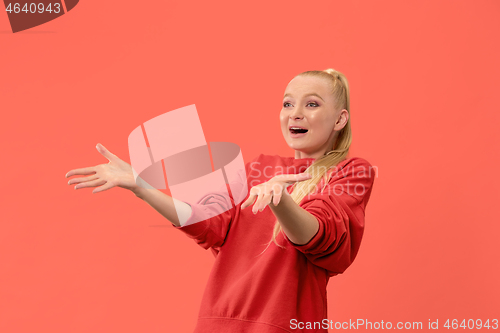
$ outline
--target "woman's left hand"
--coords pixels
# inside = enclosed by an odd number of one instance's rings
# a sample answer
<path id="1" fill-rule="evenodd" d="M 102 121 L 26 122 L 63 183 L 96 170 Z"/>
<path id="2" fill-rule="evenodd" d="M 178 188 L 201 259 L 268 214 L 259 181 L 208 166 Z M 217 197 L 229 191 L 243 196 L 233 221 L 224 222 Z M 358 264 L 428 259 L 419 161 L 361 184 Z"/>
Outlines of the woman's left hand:
<path id="1" fill-rule="evenodd" d="M 307 173 L 302 173 L 298 174 L 285 174 L 276 176 L 264 183 L 252 187 L 248 199 L 242 204 L 241 209 L 243 209 L 253 204 L 256 198 L 257 200 L 252 209 L 252 211 L 255 215 L 258 211 L 262 211 L 272 200 L 274 206 L 278 205 L 284 192 L 286 192 L 286 188 L 296 182 L 306 180 L 311 178 L 311 175 Z"/>

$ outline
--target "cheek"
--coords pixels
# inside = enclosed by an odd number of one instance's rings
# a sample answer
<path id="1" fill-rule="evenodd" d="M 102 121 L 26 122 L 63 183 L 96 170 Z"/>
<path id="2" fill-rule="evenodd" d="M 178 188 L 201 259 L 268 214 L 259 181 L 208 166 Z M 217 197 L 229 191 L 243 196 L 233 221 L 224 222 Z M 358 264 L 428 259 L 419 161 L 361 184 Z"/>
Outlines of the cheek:
<path id="1" fill-rule="evenodd" d="M 314 131 L 316 133 L 320 136 L 329 136 L 332 131 L 333 131 L 334 123 L 332 123 L 331 119 L 326 118 L 322 117 L 316 117 L 318 118 L 308 120 L 311 127 Z"/>
<path id="2" fill-rule="evenodd" d="M 283 128 L 283 126 L 287 126 L 287 118 L 285 114 L 282 113 L 284 112 L 280 113 L 280 122 L 282 126 Z"/>
<path id="3" fill-rule="evenodd" d="M 333 118 L 330 114 L 322 113 L 318 113 L 309 117 L 308 120 L 311 124 L 314 124 L 314 126 L 323 127 L 325 128 L 328 127 L 334 123 Z"/>

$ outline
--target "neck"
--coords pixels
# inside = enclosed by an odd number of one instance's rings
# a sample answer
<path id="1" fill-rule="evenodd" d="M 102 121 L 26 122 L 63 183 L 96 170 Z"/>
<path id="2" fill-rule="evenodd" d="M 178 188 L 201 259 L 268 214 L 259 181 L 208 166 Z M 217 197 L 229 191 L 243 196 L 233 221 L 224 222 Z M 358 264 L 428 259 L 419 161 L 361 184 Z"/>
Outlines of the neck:
<path id="1" fill-rule="evenodd" d="M 311 158 L 315 158 L 315 159 L 319 157 L 319 156 L 317 157 L 308 155 L 299 151 L 295 150 L 295 159 Z"/>

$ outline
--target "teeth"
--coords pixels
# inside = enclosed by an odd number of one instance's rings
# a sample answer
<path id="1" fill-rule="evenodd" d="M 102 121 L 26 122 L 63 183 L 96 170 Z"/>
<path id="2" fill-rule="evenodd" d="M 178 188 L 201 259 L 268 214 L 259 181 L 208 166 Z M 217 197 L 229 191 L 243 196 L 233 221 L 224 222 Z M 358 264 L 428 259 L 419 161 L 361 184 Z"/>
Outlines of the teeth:
<path id="1" fill-rule="evenodd" d="M 296 129 L 301 130 L 302 128 L 295 127 L 291 127 L 291 129 Z"/>

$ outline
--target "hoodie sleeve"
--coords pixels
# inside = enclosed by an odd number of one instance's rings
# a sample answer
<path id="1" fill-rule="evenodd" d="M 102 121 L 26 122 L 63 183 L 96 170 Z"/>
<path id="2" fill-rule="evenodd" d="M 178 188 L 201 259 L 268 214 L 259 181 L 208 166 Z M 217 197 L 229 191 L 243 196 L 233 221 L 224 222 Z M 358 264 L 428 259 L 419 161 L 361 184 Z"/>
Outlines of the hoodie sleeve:
<path id="1" fill-rule="evenodd" d="M 204 196 L 195 204 L 190 204 L 192 210 L 190 216 L 183 226 L 177 226 L 172 223 L 173 227 L 181 231 L 203 248 L 207 250 L 211 248 L 214 255 L 217 256 L 221 246 L 223 245 L 232 223 L 236 217 L 242 202 L 235 206 L 233 197 L 231 194 L 229 185 L 225 183 L 229 198 L 220 190 L 216 190 Z M 248 175 L 249 167 L 252 162 L 245 164 L 245 177 Z M 203 219 L 204 216 L 212 216 L 211 218 Z"/>
<path id="2" fill-rule="evenodd" d="M 319 227 L 317 232 L 309 242 L 305 244 L 298 245 L 288 240 L 295 248 L 303 253 L 314 264 L 327 270 L 330 277 L 342 273 L 348 268 L 355 258 L 359 249 L 365 225 L 365 208 L 370 196 L 375 176 L 375 171 L 369 162 L 361 158 L 354 157 L 338 164 L 326 186 L 321 181 L 317 188 L 321 190 L 307 196 L 301 201 L 300 206 L 318 219 Z"/>
<path id="3" fill-rule="evenodd" d="M 207 250 L 212 247 L 217 252 L 224 242 L 232 221 L 235 215 L 235 210 L 233 198 L 229 198 L 221 193 L 214 192 L 205 196 L 195 204 L 190 204 L 192 210 L 190 216 L 184 226 L 177 226 L 172 223 L 173 227 L 181 231 L 203 248 Z M 201 221 L 203 216 L 209 215 L 213 217 Z M 192 221 L 199 221 L 194 223 Z"/>

